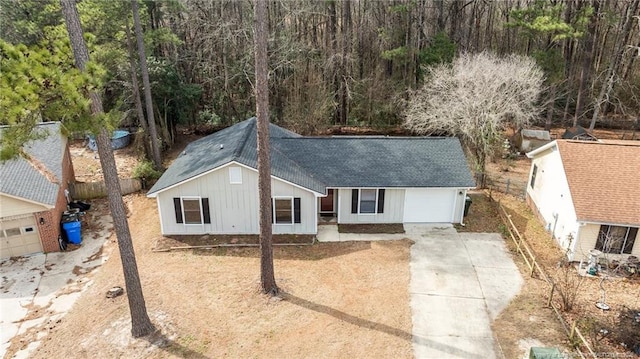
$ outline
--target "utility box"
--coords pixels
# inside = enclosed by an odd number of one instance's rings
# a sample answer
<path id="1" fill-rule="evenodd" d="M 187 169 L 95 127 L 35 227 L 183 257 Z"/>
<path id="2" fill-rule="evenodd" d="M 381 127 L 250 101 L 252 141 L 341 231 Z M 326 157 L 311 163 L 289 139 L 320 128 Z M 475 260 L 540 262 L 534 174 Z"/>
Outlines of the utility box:
<path id="1" fill-rule="evenodd" d="M 556 348 L 535 347 L 531 347 L 529 355 L 529 359 L 563 359 L 565 358 L 560 351 Z"/>

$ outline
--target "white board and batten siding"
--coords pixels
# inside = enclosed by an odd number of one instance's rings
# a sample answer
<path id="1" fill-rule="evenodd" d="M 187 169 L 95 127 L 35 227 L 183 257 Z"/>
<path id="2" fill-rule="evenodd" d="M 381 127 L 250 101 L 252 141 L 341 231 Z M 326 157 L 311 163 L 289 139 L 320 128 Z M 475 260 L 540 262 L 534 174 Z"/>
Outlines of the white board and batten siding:
<path id="1" fill-rule="evenodd" d="M 466 188 L 461 189 L 453 188 L 385 188 L 384 213 L 366 214 L 351 213 L 352 188 L 339 190 L 339 223 L 460 223 L 464 208 L 464 200 L 466 193 Z"/>
<path id="2" fill-rule="evenodd" d="M 371 224 L 384 223 L 402 223 L 404 196 L 404 189 L 397 189 L 385 188 L 383 213 L 378 213 L 364 214 L 352 213 L 352 190 L 355 188 L 341 188 L 338 190 L 339 198 L 338 202 L 339 209 L 338 211 L 339 215 L 338 222 L 348 224 L 367 223 Z"/>
<path id="3" fill-rule="evenodd" d="M 405 190 L 404 213 L 403 222 L 408 223 L 460 223 L 464 207 L 464 202 L 466 193 L 466 189 L 444 188 L 409 188 Z"/>
<path id="4" fill-rule="evenodd" d="M 257 171 L 251 168 L 232 163 L 213 170 L 203 175 L 184 182 L 158 193 L 157 201 L 161 219 L 162 233 L 166 235 L 203 234 L 259 234 L 258 199 L 258 176 Z M 314 193 L 272 177 L 272 197 L 300 198 L 300 205 L 301 223 L 289 224 L 273 224 L 273 233 L 283 233 L 314 234 L 316 230 L 316 198 Z M 210 223 L 198 224 L 189 224 L 177 223 L 173 199 L 181 197 L 195 197 L 208 198 L 210 213 Z"/>

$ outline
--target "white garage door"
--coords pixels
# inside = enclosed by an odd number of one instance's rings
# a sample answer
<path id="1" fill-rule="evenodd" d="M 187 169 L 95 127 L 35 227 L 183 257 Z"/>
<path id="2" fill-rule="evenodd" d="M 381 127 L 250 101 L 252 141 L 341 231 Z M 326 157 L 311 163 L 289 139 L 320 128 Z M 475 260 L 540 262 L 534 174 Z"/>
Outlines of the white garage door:
<path id="1" fill-rule="evenodd" d="M 37 231 L 37 227 L 33 216 L 29 216 L 16 219 L 6 220 L 0 222 L 0 258 L 4 259 L 9 257 L 18 256 L 42 252 L 42 245 Z"/>
<path id="2" fill-rule="evenodd" d="M 446 189 L 406 189 L 405 196 L 404 217 L 403 222 L 408 223 L 453 223 L 453 212 L 456 196 L 456 190 Z"/>

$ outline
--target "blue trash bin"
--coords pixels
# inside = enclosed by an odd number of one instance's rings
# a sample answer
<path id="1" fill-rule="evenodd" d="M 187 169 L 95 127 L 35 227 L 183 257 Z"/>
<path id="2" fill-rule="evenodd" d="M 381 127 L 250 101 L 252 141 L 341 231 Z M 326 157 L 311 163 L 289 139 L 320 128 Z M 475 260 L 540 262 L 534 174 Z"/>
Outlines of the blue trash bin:
<path id="1" fill-rule="evenodd" d="M 82 242 L 81 233 L 81 221 L 72 221 L 70 222 L 66 222 L 62 224 L 62 226 L 66 233 L 68 241 L 73 244 L 79 244 Z"/>

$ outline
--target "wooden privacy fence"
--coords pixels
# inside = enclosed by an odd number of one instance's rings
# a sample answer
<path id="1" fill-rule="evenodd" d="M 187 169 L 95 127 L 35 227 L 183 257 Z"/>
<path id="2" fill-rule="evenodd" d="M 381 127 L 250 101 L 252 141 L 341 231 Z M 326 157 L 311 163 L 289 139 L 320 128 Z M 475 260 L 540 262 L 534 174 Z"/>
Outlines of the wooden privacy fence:
<path id="1" fill-rule="evenodd" d="M 85 200 L 90 199 L 104 197 L 106 196 L 106 187 L 103 180 L 98 182 L 79 182 L 70 184 L 69 189 L 71 195 L 73 199 Z M 142 190 L 142 184 L 140 180 L 135 178 L 128 178 L 126 179 L 120 179 L 121 194 L 124 195 L 136 192 Z"/>
<path id="2" fill-rule="evenodd" d="M 514 243 L 519 254 L 521 255 L 530 271 L 531 278 L 536 274 L 550 286 L 550 292 L 546 305 L 553 310 L 557 318 L 563 327 L 569 339 L 572 341 L 577 337 L 581 342 L 593 359 L 598 356 L 591 348 L 584 336 L 574 322 L 569 324 L 561 314 L 559 309 L 553 301 L 553 295 L 556 289 L 556 284 L 551 276 L 549 276 L 544 269 L 538 262 L 535 254 L 524 237 L 519 231 L 513 222 L 510 216 L 502 205 L 498 200 L 499 213 L 502 220 L 506 227 L 507 233 Z M 577 352 L 582 358 L 586 358 L 578 346 L 575 348 Z"/>

